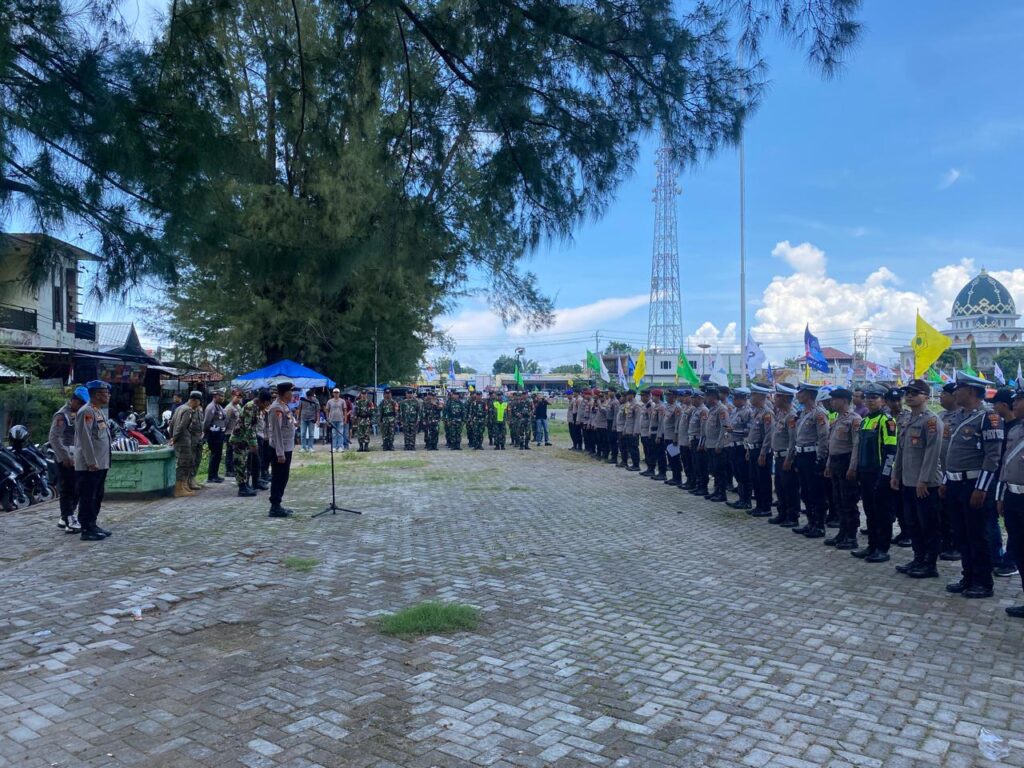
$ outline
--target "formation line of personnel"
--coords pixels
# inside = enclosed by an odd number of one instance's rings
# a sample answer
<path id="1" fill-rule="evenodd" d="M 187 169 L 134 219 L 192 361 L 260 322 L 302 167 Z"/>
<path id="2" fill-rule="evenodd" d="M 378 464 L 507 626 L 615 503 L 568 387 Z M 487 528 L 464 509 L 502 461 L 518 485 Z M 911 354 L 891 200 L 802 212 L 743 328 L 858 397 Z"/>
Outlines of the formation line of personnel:
<path id="1" fill-rule="evenodd" d="M 945 586 L 948 592 L 972 599 L 993 597 L 994 576 L 1024 575 L 1024 392 L 1002 388 L 986 401 L 988 381 L 961 373 L 939 393 L 940 412 L 930 409 L 932 386 L 917 378 L 901 388 L 873 384 L 858 390 L 814 386 L 754 383 L 748 388 L 707 384 L 697 389 L 648 389 L 639 393 L 590 390 L 570 394 L 567 418 L 573 450 L 588 453 L 597 460 L 729 506 L 810 539 L 816 539 L 869 565 L 889 562 L 892 544 L 912 548 L 912 559 L 895 567 L 897 572 L 915 580 L 938 578 L 938 559 L 961 562 L 961 578 Z M 1008 615 L 1024 618 L 1024 605 L 1006 608 Z M 1001 514 L 1008 534 L 1005 551 L 998 521 Z M 861 528 L 861 505 L 867 525 Z"/>

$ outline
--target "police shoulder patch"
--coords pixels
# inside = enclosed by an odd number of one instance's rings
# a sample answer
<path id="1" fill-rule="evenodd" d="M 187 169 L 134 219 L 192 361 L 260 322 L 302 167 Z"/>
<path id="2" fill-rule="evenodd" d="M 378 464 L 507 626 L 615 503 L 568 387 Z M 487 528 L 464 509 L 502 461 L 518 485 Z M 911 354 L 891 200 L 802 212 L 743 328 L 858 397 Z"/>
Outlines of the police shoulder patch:
<path id="1" fill-rule="evenodd" d="M 819 425 L 824 424 L 826 420 L 826 417 L 822 414 L 818 413 L 816 417 L 816 420 Z"/>
<path id="2" fill-rule="evenodd" d="M 791 415 L 788 419 L 787 423 L 789 427 L 794 427 L 796 423 L 796 417 Z"/>
<path id="3" fill-rule="evenodd" d="M 988 415 L 988 420 L 991 426 L 996 427 L 1001 426 L 1001 417 L 997 413 L 993 412 Z"/>
<path id="4" fill-rule="evenodd" d="M 770 423 L 772 419 L 772 418 L 770 413 L 766 413 L 763 418 L 764 423 Z"/>
<path id="5" fill-rule="evenodd" d="M 937 432 L 937 420 L 933 417 L 928 420 L 927 424 L 927 428 L 928 432 L 933 434 Z"/>

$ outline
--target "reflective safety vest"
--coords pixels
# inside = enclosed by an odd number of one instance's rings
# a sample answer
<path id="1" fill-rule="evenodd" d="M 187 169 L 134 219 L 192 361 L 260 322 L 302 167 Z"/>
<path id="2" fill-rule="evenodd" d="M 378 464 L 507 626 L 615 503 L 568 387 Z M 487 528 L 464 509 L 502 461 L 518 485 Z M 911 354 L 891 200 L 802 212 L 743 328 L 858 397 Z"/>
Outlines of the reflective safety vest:
<path id="1" fill-rule="evenodd" d="M 897 443 L 897 430 L 894 425 L 891 429 L 888 425 L 891 416 L 883 412 L 869 414 L 862 419 L 860 429 L 861 433 L 859 443 L 858 469 L 865 471 L 879 471 L 884 465 L 884 455 L 894 455 Z"/>
<path id="2" fill-rule="evenodd" d="M 495 419 L 497 423 L 503 423 L 505 419 L 505 415 L 508 403 L 501 401 L 497 401 L 493 403 L 495 415 Z"/>

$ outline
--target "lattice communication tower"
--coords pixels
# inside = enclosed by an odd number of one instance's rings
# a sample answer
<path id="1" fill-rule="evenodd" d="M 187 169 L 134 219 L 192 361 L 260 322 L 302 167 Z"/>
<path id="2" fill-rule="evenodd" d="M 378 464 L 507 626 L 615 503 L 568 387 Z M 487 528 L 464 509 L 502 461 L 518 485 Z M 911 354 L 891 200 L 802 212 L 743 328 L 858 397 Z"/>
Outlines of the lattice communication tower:
<path id="1" fill-rule="evenodd" d="M 657 181 L 652 198 L 655 205 L 655 224 L 651 276 L 651 289 L 649 309 L 648 350 L 663 352 L 678 352 L 682 344 L 681 302 L 677 232 L 676 197 L 682 192 L 676 183 L 677 173 L 670 148 L 662 147 L 657 154 Z"/>

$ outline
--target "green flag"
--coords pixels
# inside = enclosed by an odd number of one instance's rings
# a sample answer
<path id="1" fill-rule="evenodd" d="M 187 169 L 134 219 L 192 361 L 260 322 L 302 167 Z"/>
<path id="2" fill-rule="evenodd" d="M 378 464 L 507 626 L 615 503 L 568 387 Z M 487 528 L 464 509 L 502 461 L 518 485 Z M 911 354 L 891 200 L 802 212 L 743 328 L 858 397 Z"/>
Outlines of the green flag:
<path id="1" fill-rule="evenodd" d="M 700 380 L 690 364 L 682 348 L 678 354 L 676 374 L 677 379 L 682 379 L 692 386 L 700 386 Z"/>
<path id="2" fill-rule="evenodd" d="M 515 370 L 515 381 L 519 389 L 524 389 L 524 382 L 522 374 L 519 367 L 517 362 Z"/>
<path id="3" fill-rule="evenodd" d="M 587 353 L 587 369 L 596 373 L 600 373 L 601 369 L 601 361 L 597 354 L 593 353 L 588 350 Z"/>
<path id="4" fill-rule="evenodd" d="M 939 373 L 935 369 L 930 367 L 927 371 L 926 376 L 927 380 L 932 383 L 942 384 L 942 379 Z"/>
<path id="5" fill-rule="evenodd" d="M 972 366 L 968 364 L 961 368 L 961 371 L 970 376 L 977 377 L 978 373 Z"/>

